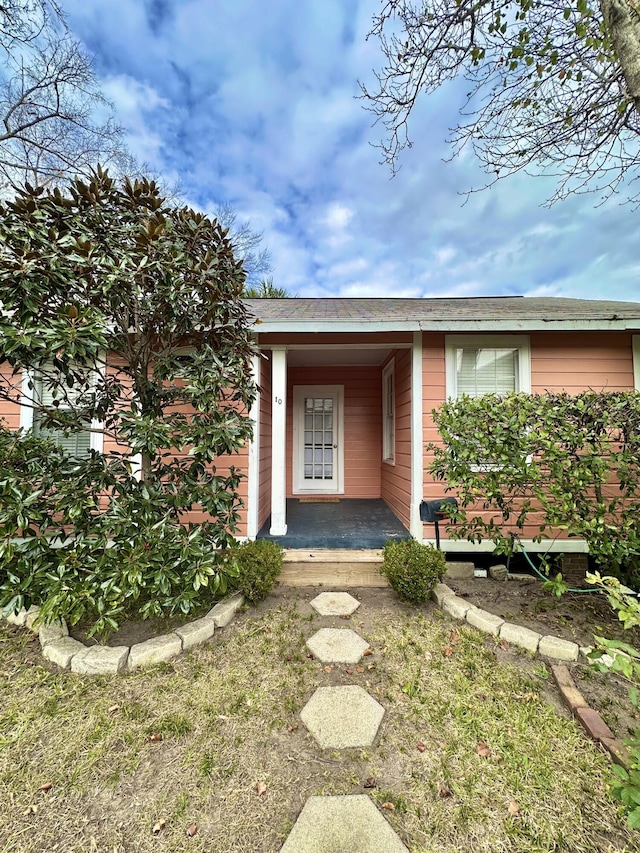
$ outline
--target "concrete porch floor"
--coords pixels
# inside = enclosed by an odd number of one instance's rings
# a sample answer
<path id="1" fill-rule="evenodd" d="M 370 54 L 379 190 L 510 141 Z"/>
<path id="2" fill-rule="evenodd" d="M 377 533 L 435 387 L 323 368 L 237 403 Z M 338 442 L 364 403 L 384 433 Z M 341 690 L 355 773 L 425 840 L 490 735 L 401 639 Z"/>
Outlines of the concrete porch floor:
<path id="1" fill-rule="evenodd" d="M 284 548 L 347 549 L 381 549 L 388 539 L 410 539 L 410 533 L 381 499 L 341 499 L 336 503 L 300 503 L 297 498 L 287 499 L 287 535 L 274 537 L 269 534 L 270 518 L 258 533 L 258 538 L 274 541 Z"/>

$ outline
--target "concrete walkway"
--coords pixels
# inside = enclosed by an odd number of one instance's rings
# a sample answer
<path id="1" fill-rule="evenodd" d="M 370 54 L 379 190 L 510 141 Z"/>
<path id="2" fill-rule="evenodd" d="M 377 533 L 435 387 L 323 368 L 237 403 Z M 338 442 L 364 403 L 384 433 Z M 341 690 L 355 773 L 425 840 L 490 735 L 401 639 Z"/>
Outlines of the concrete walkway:
<path id="1" fill-rule="evenodd" d="M 346 796 L 315 796 L 308 799 L 280 853 L 407 853 L 407 849 L 368 795 Z M 301 720 L 321 748 L 342 749 L 366 747 L 373 744 L 385 712 L 381 705 L 362 688 L 354 685 L 318 688 L 300 713 Z M 320 660 L 329 663 L 358 662 L 369 644 L 353 630 L 322 628 L 308 640 L 307 645 Z M 360 604 L 349 593 L 322 593 L 310 602 L 313 608 L 322 616 L 350 615 Z"/>

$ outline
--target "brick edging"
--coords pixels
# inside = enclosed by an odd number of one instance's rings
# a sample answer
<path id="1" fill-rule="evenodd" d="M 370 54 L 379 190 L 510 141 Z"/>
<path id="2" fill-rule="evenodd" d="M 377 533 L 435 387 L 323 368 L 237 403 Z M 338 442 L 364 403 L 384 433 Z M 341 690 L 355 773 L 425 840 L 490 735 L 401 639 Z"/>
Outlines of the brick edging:
<path id="1" fill-rule="evenodd" d="M 182 652 L 210 639 L 216 630 L 227 626 L 245 602 L 241 593 L 236 593 L 219 602 L 202 618 L 181 626 L 171 632 L 131 646 L 89 646 L 69 636 L 68 627 L 64 619 L 38 628 L 34 626 L 40 609 L 33 605 L 28 611 L 22 610 L 3 620 L 9 624 L 26 628 L 39 635 L 43 657 L 61 668 L 80 674 L 115 674 L 147 667 L 173 658 Z"/>
<path id="2" fill-rule="evenodd" d="M 491 634 L 528 651 L 557 660 L 571 662 L 577 661 L 581 654 L 586 657 L 587 648 L 583 649 L 576 643 L 550 635 L 544 636 L 527 628 L 512 623 L 481 609 L 455 594 L 453 590 L 444 583 L 437 583 L 432 592 L 432 598 L 439 607 L 450 616 L 463 620 L 479 630 Z M 598 712 L 591 708 L 578 690 L 566 665 L 554 664 L 551 669 L 563 699 L 573 714 L 592 738 L 606 749 L 613 761 L 628 769 L 629 757 L 627 750 L 615 737 Z"/>
<path id="3" fill-rule="evenodd" d="M 578 689 L 566 665 L 552 665 L 551 670 L 558 688 L 565 703 L 590 736 L 604 747 L 610 755 L 613 761 L 628 770 L 630 766 L 630 757 L 627 750 L 608 727 L 599 713 L 590 707 Z"/>

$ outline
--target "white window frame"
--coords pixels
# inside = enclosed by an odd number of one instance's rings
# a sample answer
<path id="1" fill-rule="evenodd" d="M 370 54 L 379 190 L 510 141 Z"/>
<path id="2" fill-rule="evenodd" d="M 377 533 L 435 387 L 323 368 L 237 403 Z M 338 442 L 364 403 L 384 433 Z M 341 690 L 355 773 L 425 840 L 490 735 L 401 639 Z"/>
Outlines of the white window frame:
<path id="1" fill-rule="evenodd" d="M 518 364 L 516 393 L 531 393 L 531 366 L 530 339 L 528 335 L 446 335 L 445 340 L 446 380 L 446 397 L 454 399 L 458 397 L 457 382 L 456 353 L 461 348 L 518 349 Z"/>
<path id="2" fill-rule="evenodd" d="M 32 404 L 33 396 L 35 392 L 35 382 L 34 373 L 31 371 L 24 370 L 22 380 L 22 391 L 20 409 L 20 428 L 24 430 L 28 430 L 33 428 L 34 420 L 34 409 Z M 103 425 L 102 421 L 93 418 L 89 429 L 90 435 L 90 449 L 103 453 L 104 449 L 104 444 Z M 29 388 L 30 383 L 32 387 Z"/>
<path id="3" fill-rule="evenodd" d="M 391 465 L 395 465 L 395 432 L 396 391 L 395 372 L 395 356 L 384 367 L 382 373 L 382 461 Z M 391 385 L 391 396 L 389 392 L 389 381 Z"/>

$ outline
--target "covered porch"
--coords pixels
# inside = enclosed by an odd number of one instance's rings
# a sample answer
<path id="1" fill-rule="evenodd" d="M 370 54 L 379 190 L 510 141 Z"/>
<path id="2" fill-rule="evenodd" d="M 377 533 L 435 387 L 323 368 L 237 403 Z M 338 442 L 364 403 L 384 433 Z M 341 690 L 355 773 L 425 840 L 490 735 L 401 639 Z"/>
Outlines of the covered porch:
<path id="1" fill-rule="evenodd" d="M 260 334 L 254 374 L 261 392 L 252 413 L 257 429 L 250 451 L 248 538 L 269 538 L 285 548 L 380 549 L 389 538 L 423 538 L 418 508 L 423 495 L 422 372 L 422 335 L 380 332 L 356 334 Z"/>
<path id="2" fill-rule="evenodd" d="M 411 534 L 389 508 L 382 499 L 344 499 L 335 497 L 329 501 L 316 502 L 311 499 L 289 498 L 286 503 L 287 533 L 281 536 L 270 534 L 271 518 L 267 520 L 259 532 L 257 538 L 271 540 L 286 548 L 299 549 L 381 549 L 388 540 L 409 539 Z"/>

